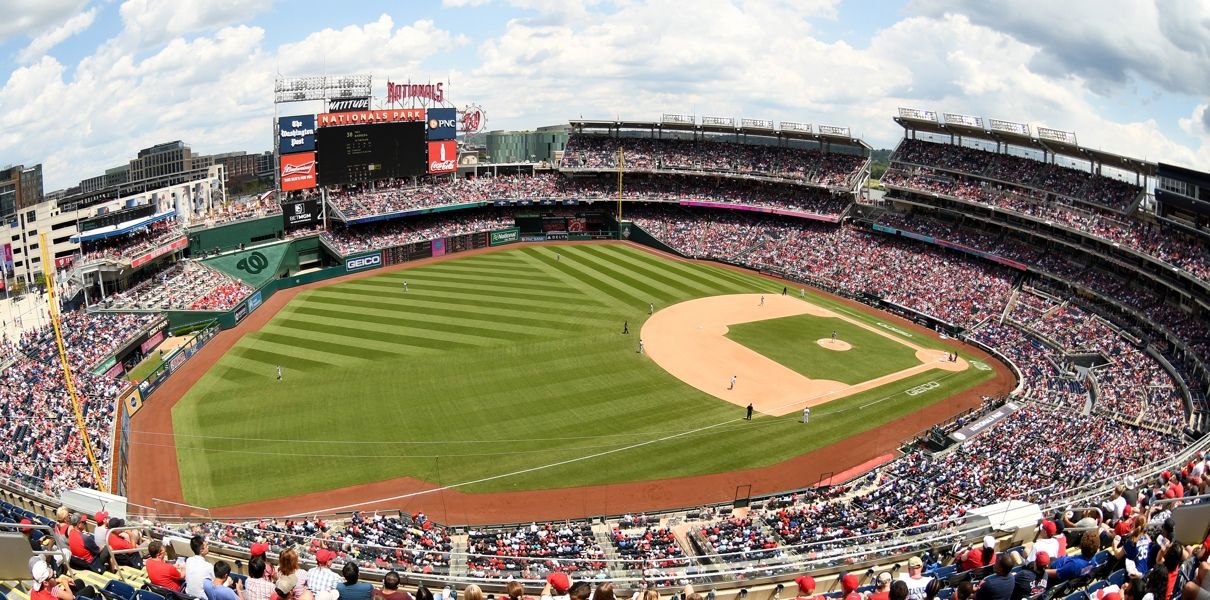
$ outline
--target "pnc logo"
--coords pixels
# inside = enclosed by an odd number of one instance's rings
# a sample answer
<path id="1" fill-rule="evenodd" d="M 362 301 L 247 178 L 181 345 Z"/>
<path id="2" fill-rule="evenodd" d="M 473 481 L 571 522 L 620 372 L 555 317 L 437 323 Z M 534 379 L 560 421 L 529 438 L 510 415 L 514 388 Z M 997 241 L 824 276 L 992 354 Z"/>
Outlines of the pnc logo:
<path id="1" fill-rule="evenodd" d="M 248 256 L 240 260 L 237 264 L 237 268 L 252 275 L 258 274 L 268 267 L 268 261 L 266 257 L 258 251 L 254 251 Z"/>

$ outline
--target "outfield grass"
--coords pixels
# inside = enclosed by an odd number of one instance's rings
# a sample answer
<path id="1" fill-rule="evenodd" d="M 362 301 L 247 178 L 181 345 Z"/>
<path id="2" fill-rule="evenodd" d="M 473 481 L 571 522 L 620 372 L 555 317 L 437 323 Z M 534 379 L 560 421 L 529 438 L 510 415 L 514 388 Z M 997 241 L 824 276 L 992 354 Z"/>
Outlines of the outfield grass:
<path id="1" fill-rule="evenodd" d="M 718 267 L 669 261 L 620 244 L 516 248 L 387 273 L 301 293 L 260 331 L 246 336 L 201 379 L 172 411 L 186 503 L 216 506 L 280 497 L 408 475 L 442 484 L 480 481 L 461 490 L 475 492 L 564 487 L 709 473 L 776 463 L 886 423 L 990 378 L 993 372 L 929 373 L 819 407 L 806 427 L 793 416 L 742 421 L 742 409 L 684 385 L 635 350 L 636 335 L 620 335 L 623 320 L 637 332 L 652 301 L 659 308 L 693 298 L 732 293 L 779 293 L 782 284 Z M 810 300 L 873 324 L 880 319 L 814 294 Z M 931 380 L 941 388 L 911 397 L 901 392 Z M 562 461 L 574 462 L 508 477 L 494 477 Z M 905 333 L 920 345 L 941 348 L 942 343 Z M 284 382 L 274 379 L 277 365 L 284 367 Z"/>
<path id="2" fill-rule="evenodd" d="M 852 385 L 919 365 L 914 349 L 841 319 L 804 315 L 730 325 L 727 337 L 809 378 L 816 379 L 829 379 Z M 820 346 L 816 340 L 830 339 L 834 330 L 838 338 L 851 344 L 853 349 L 846 351 L 836 351 Z"/>

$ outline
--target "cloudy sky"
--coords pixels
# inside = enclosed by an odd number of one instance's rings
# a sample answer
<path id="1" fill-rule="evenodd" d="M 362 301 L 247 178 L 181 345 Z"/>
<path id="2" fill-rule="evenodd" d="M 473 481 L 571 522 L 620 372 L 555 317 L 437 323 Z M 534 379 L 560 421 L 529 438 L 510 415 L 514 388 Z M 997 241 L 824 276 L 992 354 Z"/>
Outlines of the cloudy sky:
<path id="1" fill-rule="evenodd" d="M 891 119 L 899 105 L 1010 120 L 1074 131 L 1083 146 L 1210 170 L 1210 4 L 1202 0 L 1029 0 L 990 3 L 973 0 L 707 0 L 685 1 L 597 0 L 449 0 L 333 3 L 311 0 L 0 0 L 0 164 L 42 162 L 48 192 L 128 161 L 140 147 L 182 138 L 202 153 L 268 149 L 272 138 L 272 89 L 275 75 L 361 73 L 373 75 L 375 95 L 384 97 L 386 79 L 449 81 L 447 97 L 458 105 L 477 103 L 487 111 L 490 128 L 531 128 L 579 117 L 658 119 L 663 112 L 761 118 L 847 126 L 876 147 L 891 147 L 902 133 Z"/>

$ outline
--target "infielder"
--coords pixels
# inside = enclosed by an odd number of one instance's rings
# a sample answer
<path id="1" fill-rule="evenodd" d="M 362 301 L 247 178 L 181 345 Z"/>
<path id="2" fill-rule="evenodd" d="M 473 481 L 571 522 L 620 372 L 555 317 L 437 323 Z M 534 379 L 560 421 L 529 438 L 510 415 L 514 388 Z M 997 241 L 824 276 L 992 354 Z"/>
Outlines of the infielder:
<path id="1" fill-rule="evenodd" d="M 654 305 L 653 303 L 649 303 L 649 316 L 653 315 L 654 311 Z"/>
<path id="2" fill-rule="evenodd" d="M 644 353 L 644 344 L 641 338 L 638 341 L 638 348 L 637 353 L 642 354 Z"/>
<path id="3" fill-rule="evenodd" d="M 763 306 L 765 301 L 765 299 L 763 295 L 761 295 L 760 300 L 759 306 Z"/>
<path id="4" fill-rule="evenodd" d="M 282 379 L 283 375 L 282 367 L 277 365 L 276 370 L 276 378 L 279 383 Z"/>
<path id="5" fill-rule="evenodd" d="M 730 379 L 729 386 L 728 390 L 733 390 L 735 387 L 737 380 L 737 379 L 736 375 L 732 375 Z"/>

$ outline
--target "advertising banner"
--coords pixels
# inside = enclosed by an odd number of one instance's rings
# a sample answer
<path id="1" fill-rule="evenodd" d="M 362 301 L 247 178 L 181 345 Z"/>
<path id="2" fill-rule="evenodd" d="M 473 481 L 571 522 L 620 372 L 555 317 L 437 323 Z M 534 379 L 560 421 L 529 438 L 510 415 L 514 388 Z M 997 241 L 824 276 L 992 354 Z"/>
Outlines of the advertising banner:
<path id="1" fill-rule="evenodd" d="M 140 345 L 140 350 L 142 354 L 146 355 L 160 343 L 163 341 L 165 336 L 163 331 L 160 331 L 150 337 Z"/>
<path id="2" fill-rule="evenodd" d="M 501 230 L 491 231 L 489 235 L 489 245 L 494 246 L 520 241 L 520 227 L 513 227 Z"/>
<path id="3" fill-rule="evenodd" d="M 115 363 L 109 370 L 104 373 L 104 376 L 110 378 L 118 378 L 124 371 L 124 365 L 121 363 Z"/>
<path id="4" fill-rule="evenodd" d="M 452 140 L 446 141 L 432 141 L 428 142 L 428 172 L 431 174 L 450 173 L 456 171 L 457 147 L 456 141 Z"/>
<path id="5" fill-rule="evenodd" d="M 283 215 L 286 229 L 290 229 L 317 224 L 322 220 L 321 206 L 318 197 L 282 203 Z"/>
<path id="6" fill-rule="evenodd" d="M 285 154 L 298 152 L 311 151 L 315 149 L 315 138 L 316 120 L 314 115 L 279 117 L 279 154 Z"/>
<path id="7" fill-rule="evenodd" d="M 978 420 L 950 434 L 950 437 L 957 442 L 963 442 L 973 437 L 986 430 L 996 423 L 1002 420 L 1018 410 L 1018 406 L 1011 401 L 1001 407 L 984 416 Z"/>
<path id="8" fill-rule="evenodd" d="M 427 121 L 426 134 L 428 140 L 452 140 L 456 138 L 457 122 L 457 108 L 433 108 L 427 109 Z"/>
<path id="9" fill-rule="evenodd" d="M 120 400 L 125 406 L 126 414 L 132 416 L 143 406 L 142 395 L 137 387 L 133 386 L 129 386 L 121 395 Z"/>
<path id="10" fill-rule="evenodd" d="M 291 191 L 316 187 L 316 169 L 315 152 L 300 152 L 302 153 L 284 155 L 280 156 L 281 178 L 281 191 Z"/>
<path id="11" fill-rule="evenodd" d="M 159 257 L 183 248 L 188 245 L 188 237 L 182 237 L 167 244 L 154 249 L 133 259 L 131 263 L 132 268 L 137 268 Z"/>
<path id="12" fill-rule="evenodd" d="M 370 97 L 351 97 L 345 98 L 330 99 L 328 102 L 328 112 L 332 113 L 362 111 L 366 111 L 370 110 Z"/>
<path id="13" fill-rule="evenodd" d="M 234 319 L 237 324 L 239 322 L 248 315 L 248 308 L 247 303 L 241 303 L 235 310 L 233 314 Z M 176 367 L 173 367 L 174 372 Z M 184 360 L 182 357 L 182 362 Z"/>
<path id="14" fill-rule="evenodd" d="M 390 110 L 376 110 L 324 113 L 317 116 L 317 127 L 325 127 L 400 122 L 420 122 L 425 120 L 425 109 L 392 109 Z"/>
<path id="15" fill-rule="evenodd" d="M 346 258 L 345 263 L 345 268 L 347 272 L 352 272 L 376 268 L 383 266 L 382 252 L 373 252 L 375 253 Z"/>
<path id="16" fill-rule="evenodd" d="M 261 291 L 257 291 L 249 297 L 247 302 L 248 312 L 250 313 L 256 310 L 262 303 L 263 299 Z"/>
<path id="17" fill-rule="evenodd" d="M 442 256 L 446 254 L 445 245 L 445 238 L 439 238 L 431 241 L 432 245 L 432 256 L 437 257 Z"/>

